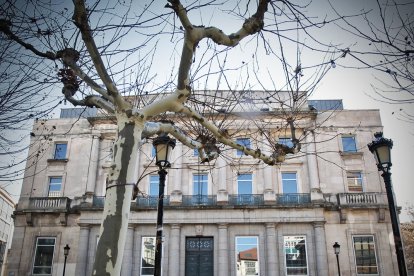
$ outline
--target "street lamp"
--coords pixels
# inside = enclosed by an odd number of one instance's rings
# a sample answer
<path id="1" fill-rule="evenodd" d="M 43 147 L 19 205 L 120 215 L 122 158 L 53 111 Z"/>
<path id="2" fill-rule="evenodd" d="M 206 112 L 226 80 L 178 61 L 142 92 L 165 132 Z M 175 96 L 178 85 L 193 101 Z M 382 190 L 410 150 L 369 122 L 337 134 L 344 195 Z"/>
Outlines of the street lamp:
<path id="1" fill-rule="evenodd" d="M 64 260 L 63 275 L 64 276 L 65 276 L 65 272 L 67 259 L 70 249 L 69 245 L 67 243 L 66 246 L 62 249 L 64 249 L 64 258 L 65 256 Z"/>
<path id="2" fill-rule="evenodd" d="M 156 153 L 156 164 L 159 168 L 158 175 L 159 173 L 159 194 L 157 210 L 156 242 L 155 261 L 154 276 L 160 276 L 161 274 L 162 246 L 163 220 L 163 201 L 164 195 L 165 181 L 167 173 L 166 168 L 172 167 L 171 166 L 169 159 L 171 152 L 174 148 L 176 143 L 175 139 L 171 139 L 167 134 L 163 133 L 154 139 L 153 143 Z"/>
<path id="3" fill-rule="evenodd" d="M 399 272 L 400 276 L 407 276 L 407 270 L 405 262 L 403 247 L 402 242 L 399 225 L 399 219 L 397 213 L 395 201 L 391 180 L 391 174 L 390 170 L 392 165 L 391 160 L 391 150 L 393 143 L 391 139 L 384 138 L 382 132 L 378 132 L 374 134 L 375 140 L 368 144 L 369 150 L 373 153 L 376 160 L 377 166 L 379 171 L 382 171 L 382 176 L 384 180 L 387 196 L 394 239 L 396 253 Z"/>
<path id="4" fill-rule="evenodd" d="M 340 243 L 339 245 L 336 241 L 333 246 L 335 255 L 336 255 L 337 265 L 338 271 L 338 275 L 341 276 L 339 261 L 340 245 Z"/>

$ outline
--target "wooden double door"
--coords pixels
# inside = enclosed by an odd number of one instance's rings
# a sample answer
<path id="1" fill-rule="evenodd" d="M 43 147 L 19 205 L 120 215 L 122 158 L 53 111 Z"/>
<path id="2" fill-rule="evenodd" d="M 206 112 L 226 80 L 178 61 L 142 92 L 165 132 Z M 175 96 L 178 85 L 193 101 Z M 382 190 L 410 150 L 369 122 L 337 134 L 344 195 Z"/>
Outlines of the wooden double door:
<path id="1" fill-rule="evenodd" d="M 185 263 L 185 276 L 213 276 L 214 272 L 214 241 L 213 237 L 187 237 L 186 240 Z"/>

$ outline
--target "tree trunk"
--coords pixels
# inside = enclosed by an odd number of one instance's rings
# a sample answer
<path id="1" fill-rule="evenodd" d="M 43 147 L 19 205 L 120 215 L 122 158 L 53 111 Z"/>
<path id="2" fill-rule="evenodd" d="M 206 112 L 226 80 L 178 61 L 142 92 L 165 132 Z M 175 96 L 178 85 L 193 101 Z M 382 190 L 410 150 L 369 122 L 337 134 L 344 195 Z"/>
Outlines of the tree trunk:
<path id="1" fill-rule="evenodd" d="M 103 220 L 101 226 L 99 240 L 92 274 L 101 276 L 106 275 L 116 276 L 120 275 L 128 225 L 130 211 L 132 192 L 138 177 L 139 155 L 139 146 L 144 123 L 133 118 L 127 118 L 125 114 L 117 113 L 118 131 L 118 137 L 114 145 L 114 161 L 110 172 L 103 214 Z"/>

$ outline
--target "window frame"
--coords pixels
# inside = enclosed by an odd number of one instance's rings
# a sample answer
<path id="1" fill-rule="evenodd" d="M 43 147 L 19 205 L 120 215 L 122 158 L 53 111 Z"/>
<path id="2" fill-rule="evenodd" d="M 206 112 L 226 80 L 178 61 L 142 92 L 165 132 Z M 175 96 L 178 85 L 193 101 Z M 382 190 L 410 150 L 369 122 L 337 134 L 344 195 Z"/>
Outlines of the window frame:
<path id="1" fill-rule="evenodd" d="M 66 160 L 67 158 L 68 143 L 66 142 L 56 142 L 54 145 L 54 149 L 53 160 Z M 60 146 L 63 146 L 64 144 L 64 156 L 59 156 L 62 154 L 58 151 L 61 151 L 57 148 Z"/>
<path id="2" fill-rule="evenodd" d="M 254 194 L 253 191 L 253 173 L 242 173 L 237 175 L 237 195 L 250 195 Z M 240 193 L 239 184 L 247 182 L 250 181 L 250 187 L 251 193 Z M 242 176 L 245 175 L 250 175 L 251 179 L 249 180 L 240 179 L 241 175 Z"/>
<path id="3" fill-rule="evenodd" d="M 281 188 L 282 194 L 295 194 L 299 193 L 299 189 L 298 172 L 296 171 L 282 171 L 280 175 L 281 179 Z M 284 181 L 291 181 L 294 179 L 284 179 L 284 177 L 283 176 L 287 174 L 295 174 L 295 180 L 294 178 L 296 185 L 296 191 L 295 193 L 285 192 Z"/>
<path id="4" fill-rule="evenodd" d="M 237 144 L 245 147 L 246 148 L 251 148 L 251 143 L 250 138 L 244 137 L 242 138 L 236 138 L 236 142 Z M 237 149 L 236 151 L 236 155 L 237 157 L 241 157 L 244 156 L 244 152 L 240 150 Z"/>
<path id="5" fill-rule="evenodd" d="M 362 171 L 346 171 L 346 179 L 347 187 L 349 192 L 364 192 L 364 184 Z M 355 180 L 353 182 L 358 184 L 351 184 L 350 182 L 351 180 Z M 358 175 L 353 177 L 352 178 L 351 174 Z M 360 189 L 356 188 L 359 187 Z M 359 184 L 357 183 L 360 182 Z"/>
<path id="6" fill-rule="evenodd" d="M 235 265 L 236 275 L 238 271 L 238 246 L 247 245 L 253 245 L 253 242 L 252 244 L 246 243 L 239 244 L 238 241 L 238 239 L 248 238 L 252 238 L 256 239 L 256 249 L 257 265 L 255 265 L 255 270 L 257 274 L 251 274 L 260 276 L 261 275 L 260 266 L 260 255 L 259 240 L 259 236 L 252 236 L 248 235 L 244 236 L 242 235 L 238 235 L 240 236 L 235 236 L 235 245 L 234 243 L 235 249 Z"/>
<path id="7" fill-rule="evenodd" d="M 53 275 L 53 263 L 55 255 L 56 241 L 56 237 L 50 236 L 38 236 L 40 237 L 36 237 L 35 250 L 33 256 L 32 268 L 31 271 L 32 275 Z M 53 248 L 53 252 L 52 257 L 50 262 L 50 266 L 41 266 L 46 268 L 50 267 L 50 273 L 35 273 L 35 268 L 40 266 L 35 266 L 36 262 L 36 258 L 38 250 L 39 244 L 39 240 L 42 239 L 53 239 L 54 241 Z M 43 246 L 51 246 L 49 245 L 40 245 Z"/>
<path id="8" fill-rule="evenodd" d="M 139 269 L 140 276 L 151 276 L 155 273 L 154 272 L 153 270 L 151 274 L 143 274 L 143 269 L 148 268 L 152 268 L 150 267 L 143 267 L 143 263 L 144 257 L 143 259 L 144 253 L 144 245 L 145 247 L 144 239 L 153 239 L 153 243 L 154 263 L 153 269 L 155 269 L 155 255 L 156 247 L 155 249 L 156 243 L 156 237 L 154 236 L 142 236 L 141 239 L 141 248 L 140 265 L 140 271 Z"/>
<path id="9" fill-rule="evenodd" d="M 376 243 L 375 236 L 372 234 L 364 234 L 360 235 L 356 234 L 351 236 L 353 237 L 351 238 L 352 242 L 353 253 L 354 257 L 355 271 L 356 275 L 361 275 L 376 276 L 380 275 L 380 268 L 378 264 L 378 257 Z M 378 273 L 372 274 L 370 274 L 358 273 L 358 269 L 357 256 L 355 249 L 355 238 L 361 238 L 363 237 L 371 237 L 372 239 L 372 243 L 374 247 L 372 251 L 373 253 L 374 251 L 375 259 L 375 265 L 377 272 Z"/>
<path id="10" fill-rule="evenodd" d="M 342 152 L 347 153 L 354 153 L 358 152 L 356 137 L 356 135 L 341 135 L 342 151 Z M 348 148 L 350 144 L 348 143 L 346 143 L 343 141 L 347 139 L 352 139 L 353 142 L 352 147 L 353 145 L 352 149 L 348 149 Z"/>
<path id="11" fill-rule="evenodd" d="M 149 176 L 148 189 L 148 196 L 153 197 L 158 197 L 159 195 L 159 176 L 157 175 L 151 175 Z M 156 192 L 157 193 L 153 193 L 154 189 Z"/>
<path id="12" fill-rule="evenodd" d="M 278 143 L 282 145 L 284 145 L 290 148 L 293 148 L 294 147 L 293 142 L 291 137 L 279 137 L 278 139 Z"/>
<path id="13" fill-rule="evenodd" d="M 209 183 L 208 174 L 206 173 L 195 173 L 193 174 L 192 189 L 192 195 L 197 196 L 208 196 L 209 194 Z M 200 177 L 201 176 L 205 176 L 206 179 L 205 180 L 201 179 L 202 180 L 198 179 L 196 180 L 196 177 Z M 200 187 L 198 187 L 198 184 L 201 184 L 201 194 L 200 191 Z M 198 193 L 196 193 L 196 183 L 197 185 L 197 189 Z M 205 190 L 205 193 L 202 192 Z M 204 186 L 205 184 L 205 188 Z"/>
<path id="14" fill-rule="evenodd" d="M 63 192 L 63 177 L 61 176 L 49 176 L 48 179 L 48 187 L 47 196 L 50 197 L 61 197 Z M 52 179 L 60 179 L 60 188 L 58 191 L 52 190 L 51 192 L 51 186 L 57 186 L 57 183 L 52 183 Z"/>
<path id="15" fill-rule="evenodd" d="M 305 276 L 309 275 L 309 264 L 307 248 L 308 248 L 306 235 L 302 234 L 297 234 L 299 235 L 283 235 L 283 253 L 284 259 L 285 275 L 288 276 L 301 276 L 305 275 Z M 298 241 L 304 240 L 305 248 L 305 252 L 306 270 L 306 274 L 288 274 L 288 267 L 286 255 L 287 255 L 286 250 L 286 238 L 289 237 L 293 237 L 297 238 Z M 299 242 L 295 244 L 295 248 L 298 243 L 299 245 Z"/>

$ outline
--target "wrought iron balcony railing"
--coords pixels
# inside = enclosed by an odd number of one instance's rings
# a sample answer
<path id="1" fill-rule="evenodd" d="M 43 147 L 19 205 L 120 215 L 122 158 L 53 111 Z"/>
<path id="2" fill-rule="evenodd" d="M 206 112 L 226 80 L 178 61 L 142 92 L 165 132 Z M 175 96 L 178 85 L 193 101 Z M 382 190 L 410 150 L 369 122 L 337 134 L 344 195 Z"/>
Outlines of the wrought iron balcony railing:
<path id="1" fill-rule="evenodd" d="M 182 198 L 182 206 L 216 206 L 217 204 L 217 197 L 212 195 L 183 195 Z"/>
<path id="2" fill-rule="evenodd" d="M 136 203 L 138 207 L 157 207 L 158 203 L 158 196 L 138 196 L 136 200 Z M 163 205 L 165 206 L 169 206 L 170 202 L 170 198 L 167 194 L 163 199 Z"/>
<path id="3" fill-rule="evenodd" d="M 278 205 L 294 205 L 311 203 L 311 198 L 309 193 L 288 193 L 286 194 L 279 194 L 275 197 L 277 197 L 276 203 L 277 202 Z"/>
<path id="4" fill-rule="evenodd" d="M 263 194 L 244 194 L 240 195 L 229 195 L 229 205 L 242 206 L 257 206 L 264 205 L 264 198 Z"/>

